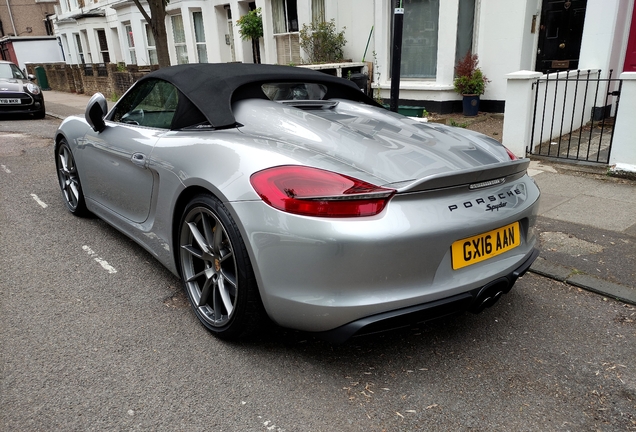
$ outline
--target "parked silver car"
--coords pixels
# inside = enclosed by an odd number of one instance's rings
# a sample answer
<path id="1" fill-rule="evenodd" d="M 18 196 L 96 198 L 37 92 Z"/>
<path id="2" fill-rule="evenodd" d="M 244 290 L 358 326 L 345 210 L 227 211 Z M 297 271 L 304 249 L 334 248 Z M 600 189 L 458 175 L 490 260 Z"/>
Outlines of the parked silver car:
<path id="1" fill-rule="evenodd" d="M 105 97 L 96 93 L 87 106 L 85 118 L 71 117 L 62 123 L 55 137 L 55 159 L 64 202 L 70 211 L 79 216 L 92 212 L 133 239 L 182 280 L 196 316 L 211 333 L 233 339 L 252 329 L 263 313 L 282 326 L 313 332 L 333 341 L 344 341 L 353 335 L 424 321 L 460 310 L 482 311 L 510 289 L 536 258 L 534 227 L 540 190 L 526 173 L 528 159 L 519 160 L 495 140 L 471 131 L 418 121 L 384 110 L 349 81 L 306 69 L 271 65 L 229 64 L 197 64 L 163 68 L 140 79 L 107 114 Z"/>

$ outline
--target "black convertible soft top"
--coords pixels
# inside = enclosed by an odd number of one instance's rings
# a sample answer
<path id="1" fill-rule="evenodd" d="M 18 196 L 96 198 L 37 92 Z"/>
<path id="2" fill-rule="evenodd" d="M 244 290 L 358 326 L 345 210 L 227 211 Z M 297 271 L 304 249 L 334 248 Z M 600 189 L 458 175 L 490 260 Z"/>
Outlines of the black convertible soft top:
<path id="1" fill-rule="evenodd" d="M 277 65 L 230 63 L 217 64 L 204 63 L 179 65 L 159 69 L 144 76 L 139 82 L 151 79 L 160 79 L 172 83 L 203 115 L 212 127 L 219 129 L 236 126 L 236 121 L 231 108 L 233 100 L 248 98 L 266 98 L 261 88 L 261 84 L 287 82 L 308 82 L 326 85 L 328 89 L 325 99 L 342 98 L 378 106 L 378 104 L 359 90 L 352 81 L 304 68 Z M 192 110 L 181 106 L 178 110 L 183 115 L 192 114 Z M 175 119 L 178 124 L 185 125 L 188 121 Z"/>

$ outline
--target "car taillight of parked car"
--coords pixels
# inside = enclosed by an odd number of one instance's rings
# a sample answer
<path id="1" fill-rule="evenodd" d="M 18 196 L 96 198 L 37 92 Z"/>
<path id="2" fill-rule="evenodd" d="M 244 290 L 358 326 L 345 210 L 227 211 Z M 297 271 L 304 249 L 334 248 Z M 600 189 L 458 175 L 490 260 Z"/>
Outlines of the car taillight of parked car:
<path id="1" fill-rule="evenodd" d="M 344 175 L 320 169 L 302 166 L 280 166 L 259 171 L 251 176 L 250 181 L 255 190 L 266 203 L 279 210 L 290 213 L 308 216 L 327 217 L 356 217 L 377 215 L 383 210 L 396 191 L 391 189 L 378 186 Z"/>

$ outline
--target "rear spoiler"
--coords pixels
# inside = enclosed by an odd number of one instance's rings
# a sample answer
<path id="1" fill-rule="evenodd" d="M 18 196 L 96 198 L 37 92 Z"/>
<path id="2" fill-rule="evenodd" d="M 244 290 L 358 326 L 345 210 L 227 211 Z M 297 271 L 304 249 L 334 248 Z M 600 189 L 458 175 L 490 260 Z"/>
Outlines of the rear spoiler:
<path id="1" fill-rule="evenodd" d="M 530 160 L 526 158 L 506 162 L 454 172 L 450 172 L 435 174 L 414 181 L 404 186 L 396 188 L 398 193 L 427 191 L 480 183 L 494 180 L 501 179 L 519 174 L 524 174 L 529 166 Z"/>

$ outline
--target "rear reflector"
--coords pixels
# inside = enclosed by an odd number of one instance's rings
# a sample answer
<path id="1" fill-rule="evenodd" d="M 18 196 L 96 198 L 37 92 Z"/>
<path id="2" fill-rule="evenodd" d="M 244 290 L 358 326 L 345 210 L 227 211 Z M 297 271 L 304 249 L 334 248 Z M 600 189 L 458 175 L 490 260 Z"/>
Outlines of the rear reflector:
<path id="1" fill-rule="evenodd" d="M 280 166 L 259 171 L 251 176 L 250 181 L 255 190 L 266 203 L 279 210 L 290 213 L 309 216 L 328 217 L 349 217 L 372 216 L 381 212 L 396 191 L 391 189 L 381 187 L 344 175 L 324 170 L 302 166 Z"/>

